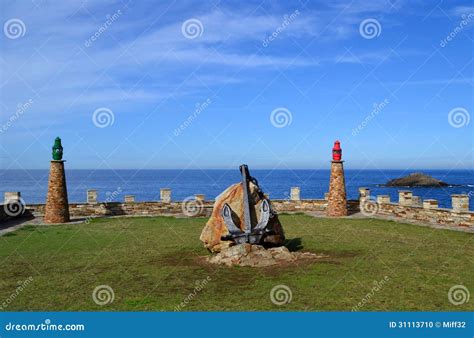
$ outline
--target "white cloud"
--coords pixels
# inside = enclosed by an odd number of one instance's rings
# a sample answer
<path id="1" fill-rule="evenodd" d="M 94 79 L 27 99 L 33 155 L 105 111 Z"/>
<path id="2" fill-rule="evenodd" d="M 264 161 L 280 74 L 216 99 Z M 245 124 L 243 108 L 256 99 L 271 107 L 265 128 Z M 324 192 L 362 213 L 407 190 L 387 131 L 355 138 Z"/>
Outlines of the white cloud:
<path id="1" fill-rule="evenodd" d="M 372 11 L 387 11 L 381 2 L 345 5 L 339 2 L 324 6 L 318 11 L 301 7 L 296 3 L 283 10 L 253 12 L 241 7 L 237 10 L 223 5 L 209 10 L 191 10 L 181 3 L 169 8 L 169 4 L 154 4 L 152 9 L 143 3 L 126 6 L 120 1 L 94 1 L 53 3 L 38 1 L 34 2 L 13 2 L 6 5 L 2 18 L 19 17 L 25 22 L 28 31 L 22 39 L 4 40 L 2 44 L 2 67 L 1 89 L 5 98 L 2 115 L 9 116 L 8 112 L 14 110 L 17 104 L 33 97 L 36 103 L 30 113 L 43 118 L 49 116 L 65 116 L 73 112 L 81 113 L 88 112 L 92 106 L 120 101 L 124 110 L 131 109 L 136 102 L 150 102 L 156 104 L 170 95 L 178 96 L 193 93 L 204 86 L 190 74 L 200 77 L 206 74 L 205 86 L 242 83 L 240 77 L 253 80 L 256 72 L 295 67 L 316 67 L 322 62 L 356 62 L 355 57 L 330 55 L 325 51 L 311 57 L 306 53 L 301 53 L 301 39 L 334 43 L 358 33 L 354 25 L 364 13 Z M 191 40 L 184 37 L 181 31 L 182 22 L 190 18 L 202 20 L 204 31 L 200 38 Z M 262 41 L 282 24 L 285 15 L 289 15 L 297 9 L 300 13 L 285 29 L 268 49 L 262 50 Z M 104 31 L 89 48 L 83 44 L 105 22 L 107 14 L 111 14 L 120 9 L 123 14 Z M 371 62 L 380 55 L 374 52 L 368 52 L 358 56 L 357 62 Z M 31 118 L 28 123 L 35 124 Z"/>

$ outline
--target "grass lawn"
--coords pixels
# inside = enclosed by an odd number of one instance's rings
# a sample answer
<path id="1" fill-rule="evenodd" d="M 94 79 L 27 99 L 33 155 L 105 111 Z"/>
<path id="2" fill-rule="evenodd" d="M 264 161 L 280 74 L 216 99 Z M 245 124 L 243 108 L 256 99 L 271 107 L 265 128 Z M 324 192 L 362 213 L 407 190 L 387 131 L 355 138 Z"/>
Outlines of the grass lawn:
<path id="1" fill-rule="evenodd" d="M 280 218 L 292 249 L 326 254 L 330 257 L 318 263 L 271 268 L 224 267 L 206 264 L 200 257 L 208 255 L 199 240 L 200 231 L 206 222 L 205 218 L 181 219 L 166 217 L 142 218 L 107 218 L 94 220 L 91 224 L 80 224 L 45 226 L 29 226 L 0 238 L 0 307 L 9 298 L 4 310 L 87 310 L 172 311 L 187 298 L 183 311 L 210 310 L 266 310 L 287 311 L 350 310 L 365 299 L 361 311 L 390 310 L 474 311 L 474 294 L 469 302 L 456 306 L 448 301 L 448 292 L 453 285 L 463 285 L 474 292 L 474 235 L 466 233 L 435 229 L 375 219 L 334 219 L 314 218 L 303 214 L 289 215 L 282 214 Z M 292 293 L 291 303 L 278 306 L 270 302 L 270 292 L 275 285 L 287 285 Z M 93 290 L 99 285 L 109 285 L 114 291 L 114 302 L 99 307 L 92 299 Z M 26 281 L 30 276 L 33 280 L 16 294 L 19 281 Z M 200 281 L 208 279 L 200 291 L 194 288 Z M 377 281 L 382 286 L 374 290 Z"/>

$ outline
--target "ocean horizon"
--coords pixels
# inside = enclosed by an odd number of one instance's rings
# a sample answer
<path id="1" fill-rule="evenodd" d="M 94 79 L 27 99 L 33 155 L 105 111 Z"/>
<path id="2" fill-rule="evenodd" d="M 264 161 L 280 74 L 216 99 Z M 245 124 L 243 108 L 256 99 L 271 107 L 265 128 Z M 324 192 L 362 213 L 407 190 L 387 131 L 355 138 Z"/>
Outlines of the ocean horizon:
<path id="1" fill-rule="evenodd" d="M 66 176 L 69 201 L 72 203 L 85 202 L 87 189 L 97 189 L 99 201 L 111 200 L 123 202 L 124 195 L 135 195 L 136 201 L 156 201 L 160 199 L 160 188 L 172 188 L 172 200 L 182 200 L 196 194 L 204 194 L 207 200 L 212 200 L 230 185 L 240 181 L 240 171 L 235 169 L 80 169 L 66 169 Z M 437 199 L 441 208 L 451 208 L 451 194 L 468 194 L 472 197 L 474 190 L 474 170 L 466 170 L 420 169 L 414 170 L 386 169 L 382 170 L 366 169 L 345 169 L 346 186 L 348 199 L 357 199 L 359 186 L 370 188 L 371 196 L 382 195 L 390 195 L 391 201 L 398 202 L 398 190 L 411 190 L 415 196 L 419 196 L 424 199 Z M 290 188 L 296 186 L 301 187 L 301 199 L 322 199 L 328 190 L 330 169 L 251 169 L 251 175 L 257 179 L 263 191 L 270 195 L 270 199 L 289 199 Z M 26 204 L 46 203 L 49 169 L 5 169 L 0 171 L 2 193 L 9 191 L 19 191 Z M 452 185 L 448 187 L 417 187 L 411 188 L 378 186 L 392 179 L 407 175 L 414 172 L 422 172 Z M 471 197 L 469 210 L 474 210 L 474 199 Z"/>

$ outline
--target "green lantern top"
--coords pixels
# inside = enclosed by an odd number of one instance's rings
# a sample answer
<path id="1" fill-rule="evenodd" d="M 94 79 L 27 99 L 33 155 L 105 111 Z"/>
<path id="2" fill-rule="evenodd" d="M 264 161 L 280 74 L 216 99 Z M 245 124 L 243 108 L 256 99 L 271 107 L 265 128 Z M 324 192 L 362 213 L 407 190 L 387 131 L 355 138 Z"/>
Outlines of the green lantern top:
<path id="1" fill-rule="evenodd" d="M 53 160 L 60 161 L 58 160 L 62 160 L 63 152 L 63 148 L 61 143 L 61 139 L 58 137 L 56 137 L 54 144 L 52 148 L 52 154 Z"/>

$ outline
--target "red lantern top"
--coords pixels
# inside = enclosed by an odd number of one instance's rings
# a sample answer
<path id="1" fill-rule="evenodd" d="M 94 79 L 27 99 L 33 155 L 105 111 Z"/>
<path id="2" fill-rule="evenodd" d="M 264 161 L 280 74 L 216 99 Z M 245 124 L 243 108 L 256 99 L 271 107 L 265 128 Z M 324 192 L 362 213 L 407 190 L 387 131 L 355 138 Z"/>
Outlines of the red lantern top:
<path id="1" fill-rule="evenodd" d="M 333 161 L 341 161 L 342 155 L 342 150 L 340 146 L 340 143 L 337 139 L 334 144 L 334 146 L 332 150 L 333 157 Z"/>

